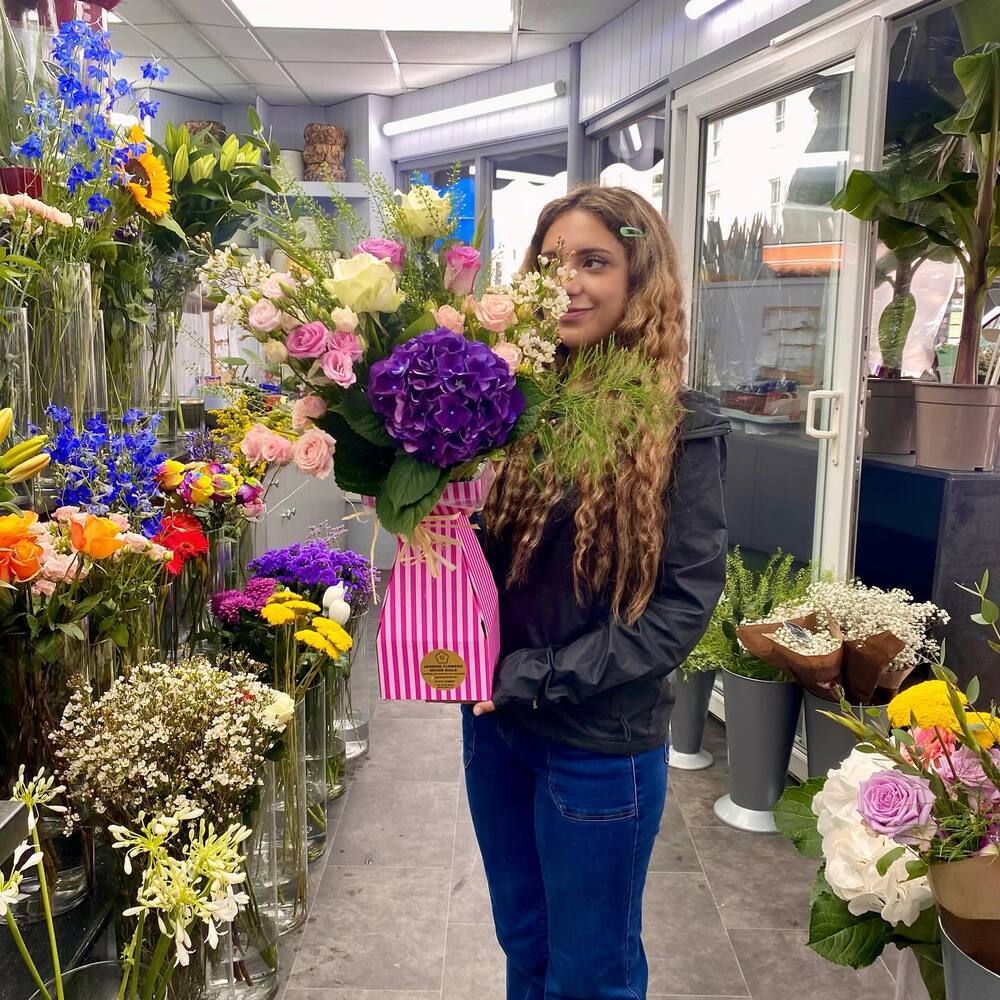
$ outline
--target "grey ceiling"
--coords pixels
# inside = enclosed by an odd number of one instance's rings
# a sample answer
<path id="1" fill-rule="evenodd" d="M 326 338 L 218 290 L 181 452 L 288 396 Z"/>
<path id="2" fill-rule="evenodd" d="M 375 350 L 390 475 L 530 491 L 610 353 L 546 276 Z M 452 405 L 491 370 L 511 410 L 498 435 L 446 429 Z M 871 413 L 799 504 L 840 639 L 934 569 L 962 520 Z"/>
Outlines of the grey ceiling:
<path id="1" fill-rule="evenodd" d="M 394 32 L 361 31 L 252 28 L 229 0 L 124 0 L 115 12 L 123 22 L 112 26 L 115 45 L 125 56 L 122 67 L 128 75 L 137 75 L 140 61 L 159 55 L 172 70 L 164 90 L 212 101 L 237 102 L 251 99 L 257 92 L 272 104 L 330 104 L 363 94 L 396 95 L 558 49 L 583 38 L 636 1 L 627 0 L 513 0 L 518 13 L 512 33 Z"/>

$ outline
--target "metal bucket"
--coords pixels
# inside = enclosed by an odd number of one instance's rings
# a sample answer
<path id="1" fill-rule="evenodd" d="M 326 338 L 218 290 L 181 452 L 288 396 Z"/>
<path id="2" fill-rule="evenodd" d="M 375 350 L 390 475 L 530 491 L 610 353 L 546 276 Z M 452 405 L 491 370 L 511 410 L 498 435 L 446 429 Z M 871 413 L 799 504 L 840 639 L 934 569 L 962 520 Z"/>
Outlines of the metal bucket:
<path id="1" fill-rule="evenodd" d="M 686 672 L 680 669 L 675 671 L 671 679 L 675 700 L 671 713 L 670 728 L 670 766 L 682 770 L 700 770 L 712 766 L 714 758 L 711 752 L 701 747 L 706 724 L 710 700 L 718 671 L 702 671 Z"/>

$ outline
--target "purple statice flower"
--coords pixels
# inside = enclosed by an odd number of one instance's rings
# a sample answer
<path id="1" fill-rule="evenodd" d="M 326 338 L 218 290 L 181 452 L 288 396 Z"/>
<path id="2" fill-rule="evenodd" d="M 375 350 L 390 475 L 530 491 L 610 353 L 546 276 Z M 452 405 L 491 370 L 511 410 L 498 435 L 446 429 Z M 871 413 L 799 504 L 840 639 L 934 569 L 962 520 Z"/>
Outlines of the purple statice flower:
<path id="1" fill-rule="evenodd" d="M 871 831 L 882 834 L 901 844 L 916 844 L 926 842 L 935 829 L 932 817 L 935 795 L 927 779 L 893 770 L 878 771 L 859 786 L 858 810 Z"/>
<path id="2" fill-rule="evenodd" d="M 306 588 L 317 593 L 339 583 L 345 584 L 345 599 L 349 604 L 366 603 L 372 598 L 372 583 L 378 584 L 379 576 L 367 558 L 355 552 L 337 550 L 318 538 L 279 549 L 270 550 L 248 564 L 249 573 L 272 578 L 294 589 Z"/>
<path id="3" fill-rule="evenodd" d="M 386 430 L 414 458 L 444 468 L 467 462 L 504 444 L 526 404 L 507 363 L 486 345 L 441 328 L 418 335 L 396 347 L 388 357 L 371 365 L 368 395 L 373 410 L 385 419 Z"/>

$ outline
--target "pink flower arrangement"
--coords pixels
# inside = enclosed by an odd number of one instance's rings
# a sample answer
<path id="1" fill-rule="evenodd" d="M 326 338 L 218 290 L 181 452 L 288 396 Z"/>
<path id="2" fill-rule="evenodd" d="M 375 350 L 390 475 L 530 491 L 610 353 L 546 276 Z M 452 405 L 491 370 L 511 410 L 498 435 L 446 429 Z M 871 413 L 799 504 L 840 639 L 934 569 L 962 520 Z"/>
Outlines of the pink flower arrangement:
<path id="1" fill-rule="evenodd" d="M 288 334 L 285 343 L 286 348 L 290 356 L 298 360 L 304 360 L 317 358 L 330 348 L 332 333 L 321 321 L 314 321 L 299 326 Z"/>
<path id="2" fill-rule="evenodd" d="M 310 394 L 295 400 L 292 406 L 292 426 L 294 430 L 299 431 L 304 430 L 309 427 L 311 421 L 321 418 L 327 411 L 326 403 L 321 396 Z"/>
<path id="3" fill-rule="evenodd" d="M 495 333 L 502 333 L 513 325 L 516 318 L 515 304 L 509 296 L 501 293 L 486 293 L 482 298 L 474 303 L 473 310 L 476 317 L 485 329 Z"/>
<path id="4" fill-rule="evenodd" d="M 295 441 L 293 448 L 293 459 L 300 472 L 322 480 L 327 478 L 332 470 L 335 447 L 335 441 L 330 435 L 317 428 L 311 428 Z"/>
<path id="5" fill-rule="evenodd" d="M 481 268 L 481 254 L 475 248 L 465 245 L 459 245 L 450 248 L 445 253 L 445 262 L 444 287 L 459 297 L 471 293 L 477 276 Z"/>
<path id="6" fill-rule="evenodd" d="M 240 445 L 241 451 L 250 463 L 255 465 L 262 462 L 278 465 L 287 465 L 291 461 L 292 451 L 292 442 L 282 435 L 278 434 L 262 424 L 256 422 L 245 435 Z"/>
<path id="7" fill-rule="evenodd" d="M 248 318 L 250 326 L 254 329 L 261 332 L 272 332 L 281 326 L 282 320 L 282 313 L 273 302 L 266 298 L 262 298 L 249 309 Z"/>

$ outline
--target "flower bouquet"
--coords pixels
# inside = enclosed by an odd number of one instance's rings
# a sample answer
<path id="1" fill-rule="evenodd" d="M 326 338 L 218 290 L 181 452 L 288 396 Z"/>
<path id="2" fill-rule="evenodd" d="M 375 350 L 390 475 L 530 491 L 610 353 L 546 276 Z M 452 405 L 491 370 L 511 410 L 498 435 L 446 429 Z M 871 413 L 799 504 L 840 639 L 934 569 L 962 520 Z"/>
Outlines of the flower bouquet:
<path id="1" fill-rule="evenodd" d="M 314 214 L 319 246 L 306 246 L 299 233 L 297 213 L 307 202 L 279 202 L 268 233 L 292 261 L 288 273 L 263 273 L 259 262 L 248 267 L 234 248 L 218 252 L 202 273 L 223 314 L 252 332 L 270 362 L 286 365 L 302 398 L 295 405 L 295 421 L 318 454 L 323 440 L 339 487 L 368 498 L 379 523 L 401 539 L 383 610 L 378 647 L 383 696 L 397 698 L 472 700 L 489 696 L 498 640 L 497 593 L 469 517 L 482 505 L 491 483 L 486 463 L 508 446 L 532 433 L 566 485 L 611 455 L 614 439 L 606 408 L 611 399 L 637 419 L 660 405 L 648 362 L 637 353 L 601 348 L 580 352 L 569 360 L 557 357 L 558 323 L 568 304 L 561 261 L 539 259 L 539 271 L 519 277 L 510 288 L 489 288 L 477 298 L 472 292 L 482 263 L 478 249 L 455 241 L 456 218 L 451 198 L 423 185 L 395 195 L 379 178 L 367 177 L 374 203 L 383 218 L 387 237 L 371 238 L 348 205 L 338 201 L 338 226 Z M 343 257 L 342 229 L 350 230 L 357 244 Z"/>
<path id="2" fill-rule="evenodd" d="M 1000 973 L 1000 811 L 1000 720 L 994 711 L 977 711 L 978 683 L 973 681 L 965 693 L 957 687 L 955 676 L 940 663 L 933 666 L 935 679 L 909 687 L 889 702 L 885 723 L 874 710 L 853 711 L 846 701 L 832 717 L 848 728 L 861 743 L 846 763 L 828 777 L 787 792 L 778 820 L 801 851 L 826 858 L 822 888 L 814 895 L 812 927 L 820 933 L 830 959 L 856 967 L 873 962 L 889 940 L 915 948 L 932 1000 L 944 1000 L 935 914 L 920 918 L 919 911 L 936 903 L 944 928 L 961 949 L 991 971 Z M 819 817 L 814 828 L 806 806 Z M 878 921 L 866 914 L 880 913 Z"/>

